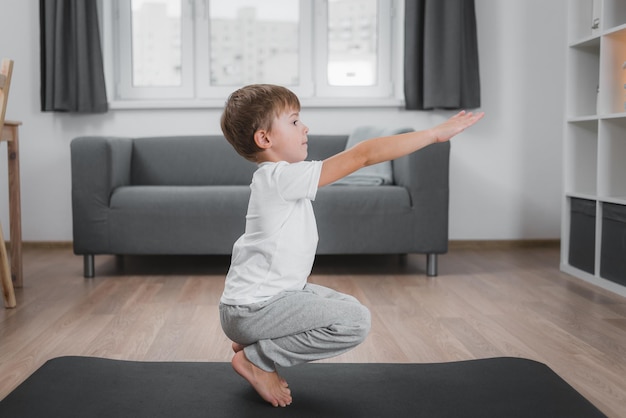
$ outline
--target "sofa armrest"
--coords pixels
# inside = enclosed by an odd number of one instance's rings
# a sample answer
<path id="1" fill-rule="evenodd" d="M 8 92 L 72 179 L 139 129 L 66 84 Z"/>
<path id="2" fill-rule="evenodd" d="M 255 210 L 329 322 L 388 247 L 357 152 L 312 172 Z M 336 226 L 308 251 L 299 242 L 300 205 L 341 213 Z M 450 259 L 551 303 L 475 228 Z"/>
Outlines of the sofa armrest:
<path id="1" fill-rule="evenodd" d="M 109 245 L 108 222 L 110 197 L 114 189 L 121 186 L 130 184 L 132 142 L 131 138 L 107 137 L 81 137 L 73 139 L 70 146 L 71 153 L 72 202 L 73 218 L 73 242 L 75 254 L 96 254 L 109 252 Z"/>
<path id="2" fill-rule="evenodd" d="M 420 234 L 419 240 L 425 244 L 424 252 L 431 253 L 447 253 L 448 244 L 449 190 L 449 169 L 450 141 L 431 145 L 416 152 L 393 161 L 394 179 L 396 184 L 406 187 L 410 193 L 411 203 L 414 213 L 415 230 Z"/>

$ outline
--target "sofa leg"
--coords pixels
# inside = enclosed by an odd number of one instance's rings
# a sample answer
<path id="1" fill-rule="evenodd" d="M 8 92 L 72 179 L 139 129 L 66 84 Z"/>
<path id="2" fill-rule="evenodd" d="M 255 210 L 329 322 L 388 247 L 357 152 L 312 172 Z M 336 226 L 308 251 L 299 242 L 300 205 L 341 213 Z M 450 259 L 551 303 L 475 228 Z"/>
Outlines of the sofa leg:
<path id="1" fill-rule="evenodd" d="M 437 254 L 433 253 L 429 253 L 428 255 L 427 253 L 427 276 L 433 277 L 438 275 L 437 260 Z"/>
<path id="2" fill-rule="evenodd" d="M 88 255 L 84 255 L 84 277 L 87 278 L 92 278 L 95 276 L 94 255 L 92 254 L 86 254 Z"/>

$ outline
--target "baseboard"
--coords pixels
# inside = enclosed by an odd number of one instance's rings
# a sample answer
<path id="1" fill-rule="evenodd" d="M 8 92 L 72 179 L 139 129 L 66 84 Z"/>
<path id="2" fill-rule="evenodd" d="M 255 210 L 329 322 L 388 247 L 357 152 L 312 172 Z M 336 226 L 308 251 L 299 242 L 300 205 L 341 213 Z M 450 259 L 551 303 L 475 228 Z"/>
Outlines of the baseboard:
<path id="1" fill-rule="evenodd" d="M 42 249 L 73 249 L 73 241 L 25 241 L 21 243 L 23 248 Z M 7 247 L 10 248 L 10 242 L 7 242 Z"/>
<path id="2" fill-rule="evenodd" d="M 521 239 L 519 240 L 453 240 L 449 241 L 449 250 L 462 249 L 474 249 L 478 250 L 497 249 L 508 249 L 531 248 L 560 248 L 560 239 Z"/>

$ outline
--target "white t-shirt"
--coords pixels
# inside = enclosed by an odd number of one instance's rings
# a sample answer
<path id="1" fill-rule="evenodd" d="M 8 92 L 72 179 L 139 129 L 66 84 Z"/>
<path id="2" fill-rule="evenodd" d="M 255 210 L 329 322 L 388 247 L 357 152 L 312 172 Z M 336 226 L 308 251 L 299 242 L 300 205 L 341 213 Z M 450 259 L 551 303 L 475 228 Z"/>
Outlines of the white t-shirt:
<path id="1" fill-rule="evenodd" d="M 317 228 L 311 202 L 316 196 L 322 165 L 321 161 L 291 163 L 283 162 L 274 163 L 270 162 L 262 163 L 254 174 L 251 185 L 251 193 L 246 220 L 245 232 L 234 244 L 231 264 L 226 280 L 221 302 L 230 305 L 243 305 L 260 302 L 287 290 L 299 290 L 304 287 L 312 268 L 318 240 Z"/>

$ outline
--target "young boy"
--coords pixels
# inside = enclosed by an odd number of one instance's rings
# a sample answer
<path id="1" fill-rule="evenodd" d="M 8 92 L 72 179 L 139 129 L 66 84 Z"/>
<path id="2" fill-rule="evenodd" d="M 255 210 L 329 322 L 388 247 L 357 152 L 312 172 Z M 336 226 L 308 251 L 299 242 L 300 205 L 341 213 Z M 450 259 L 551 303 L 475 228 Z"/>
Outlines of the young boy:
<path id="1" fill-rule="evenodd" d="M 276 373 L 276 365 L 291 366 L 338 355 L 360 344 L 368 334 L 370 326 L 370 311 L 353 297 L 321 286 L 306 283 L 314 261 L 318 237 L 311 201 L 315 199 L 317 189 L 334 182 L 363 167 L 404 156 L 435 142 L 446 141 L 478 121 L 484 115 L 461 112 L 440 125 L 428 130 L 368 140 L 323 161 L 306 161 L 308 128 L 299 120 L 300 102 L 293 92 L 283 87 L 272 85 L 250 85 L 236 91 L 228 98 L 221 120 L 221 127 L 226 138 L 240 155 L 259 165 L 252 180 L 245 232 L 234 244 L 231 263 L 220 305 L 220 317 L 223 330 L 233 342 L 232 347 L 235 352 L 232 362 L 234 370 L 248 381 L 263 399 L 275 406 L 287 406 L 293 401 L 287 382 Z"/>

